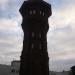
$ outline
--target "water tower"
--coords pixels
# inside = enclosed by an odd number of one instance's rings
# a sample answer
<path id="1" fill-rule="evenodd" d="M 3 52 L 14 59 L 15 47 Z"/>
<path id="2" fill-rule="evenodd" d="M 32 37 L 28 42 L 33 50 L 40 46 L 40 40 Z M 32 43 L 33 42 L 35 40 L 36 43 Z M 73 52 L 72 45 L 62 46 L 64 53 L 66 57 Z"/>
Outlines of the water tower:
<path id="1" fill-rule="evenodd" d="M 48 19 L 51 15 L 52 14 L 51 9 L 51 5 L 46 2 L 42 0 L 26 0 L 28 1 L 24 1 L 23 5 L 21 6 L 20 10 L 19 10 L 23 18 L 22 25 L 21 23 L 22 27 L 22 28 L 24 32 L 23 48 L 21 56 L 20 72 L 19 75 L 49 75 L 49 59 L 47 49 L 47 33 L 49 28 Z"/>

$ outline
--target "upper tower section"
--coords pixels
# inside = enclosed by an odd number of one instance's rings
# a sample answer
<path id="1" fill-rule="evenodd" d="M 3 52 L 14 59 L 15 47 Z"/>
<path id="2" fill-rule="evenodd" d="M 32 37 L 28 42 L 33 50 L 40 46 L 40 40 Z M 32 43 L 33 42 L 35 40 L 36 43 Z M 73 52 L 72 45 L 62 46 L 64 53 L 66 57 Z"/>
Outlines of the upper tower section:
<path id="1" fill-rule="evenodd" d="M 33 21 L 38 20 L 44 20 L 48 19 L 49 15 L 50 17 L 52 13 L 51 9 L 51 5 L 42 0 L 26 0 L 28 1 L 24 1 L 23 5 L 21 6 L 20 10 L 19 10 L 23 18 L 27 20 L 35 20 Z M 37 20 L 37 18 L 38 18 L 38 19 Z"/>
<path id="2" fill-rule="evenodd" d="M 32 2 L 39 1 L 43 1 L 41 0 L 27 0 Z"/>

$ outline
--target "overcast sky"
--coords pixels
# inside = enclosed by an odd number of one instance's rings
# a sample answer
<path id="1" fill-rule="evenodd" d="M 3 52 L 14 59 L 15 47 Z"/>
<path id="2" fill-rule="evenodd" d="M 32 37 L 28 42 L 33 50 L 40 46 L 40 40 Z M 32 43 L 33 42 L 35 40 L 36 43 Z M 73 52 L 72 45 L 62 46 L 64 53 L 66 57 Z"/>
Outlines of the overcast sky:
<path id="1" fill-rule="evenodd" d="M 47 2 L 51 4 L 52 6 L 52 15 L 49 19 L 49 24 L 50 28 L 48 34 L 48 51 L 50 59 L 49 62 L 50 60 L 49 64 L 50 70 L 59 71 L 65 70 L 69 70 L 71 66 L 75 65 L 75 0 L 44 0 Z M 10 63 L 13 59 L 15 60 L 19 60 L 20 55 L 21 55 L 22 48 L 23 36 L 23 30 L 22 32 L 21 26 L 22 18 L 19 12 L 19 8 L 20 8 L 23 2 L 23 0 L 0 0 L 0 64 L 10 64 Z"/>

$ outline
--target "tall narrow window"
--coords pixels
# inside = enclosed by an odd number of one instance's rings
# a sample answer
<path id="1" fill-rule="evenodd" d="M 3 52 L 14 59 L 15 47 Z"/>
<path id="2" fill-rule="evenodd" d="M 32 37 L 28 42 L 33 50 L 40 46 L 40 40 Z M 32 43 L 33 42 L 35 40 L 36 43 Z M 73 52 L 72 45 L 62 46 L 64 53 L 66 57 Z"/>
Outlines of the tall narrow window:
<path id="1" fill-rule="evenodd" d="M 41 38 L 41 33 L 39 33 L 39 37 Z"/>
<path id="2" fill-rule="evenodd" d="M 34 44 L 32 42 L 31 46 L 32 50 L 34 48 Z"/>
<path id="3" fill-rule="evenodd" d="M 32 32 L 32 36 L 33 38 L 35 34 L 33 33 L 35 32 Z"/>
<path id="4" fill-rule="evenodd" d="M 42 11 L 40 11 L 40 16 L 42 13 Z"/>
<path id="5" fill-rule="evenodd" d="M 36 12 L 37 11 L 33 10 L 33 14 L 36 14 Z"/>
<path id="6" fill-rule="evenodd" d="M 30 10 L 29 14 L 32 15 L 32 10 Z"/>
<path id="7" fill-rule="evenodd" d="M 45 16 L 45 15 L 44 11 L 42 15 Z"/>

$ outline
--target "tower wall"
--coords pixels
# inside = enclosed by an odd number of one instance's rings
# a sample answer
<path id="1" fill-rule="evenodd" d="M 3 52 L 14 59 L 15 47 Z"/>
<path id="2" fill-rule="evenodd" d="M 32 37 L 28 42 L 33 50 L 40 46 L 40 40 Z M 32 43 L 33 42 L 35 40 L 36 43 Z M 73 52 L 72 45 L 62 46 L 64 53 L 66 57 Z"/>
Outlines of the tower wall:
<path id="1" fill-rule="evenodd" d="M 36 2 L 25 1 L 20 9 L 20 13 L 22 14 L 23 20 L 22 24 L 22 28 L 24 32 L 24 35 L 23 48 L 21 56 L 21 57 L 20 73 L 18 74 L 22 75 L 26 74 L 27 75 L 49 75 L 49 66 L 48 61 L 49 57 L 48 59 L 47 44 L 47 32 L 49 28 L 48 21 L 48 17 L 51 16 L 51 5 L 50 5 L 43 1 L 34 1 Z"/>

